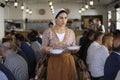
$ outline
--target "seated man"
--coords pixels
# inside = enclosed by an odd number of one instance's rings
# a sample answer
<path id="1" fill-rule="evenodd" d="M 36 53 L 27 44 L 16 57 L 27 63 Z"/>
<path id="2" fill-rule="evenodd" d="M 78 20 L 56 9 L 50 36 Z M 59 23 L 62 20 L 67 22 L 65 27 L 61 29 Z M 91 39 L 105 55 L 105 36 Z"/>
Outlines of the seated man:
<path id="1" fill-rule="evenodd" d="M 0 80 L 16 80 L 14 76 L 10 70 L 6 68 L 3 64 L 0 63 Z"/>
<path id="2" fill-rule="evenodd" d="M 28 67 L 26 62 L 22 57 L 17 54 L 16 55 L 17 49 L 17 47 L 16 46 L 12 44 L 8 47 L 9 46 L 5 46 L 2 44 L 0 44 L 0 55 L 1 55 L 5 58 L 4 65 L 12 72 L 16 79 L 17 80 L 28 80 Z"/>
<path id="3" fill-rule="evenodd" d="M 24 36 L 21 34 L 17 34 L 15 35 L 16 39 L 16 43 L 18 46 L 20 48 L 27 58 L 29 62 L 30 71 L 29 72 L 29 77 L 32 78 L 35 76 L 36 60 L 35 55 L 35 54 L 33 50 L 29 44 L 28 46 L 28 44 L 25 40 Z"/>
<path id="4" fill-rule="evenodd" d="M 120 69 L 120 31 L 118 30 L 116 30 L 113 34 L 113 50 L 109 57 L 107 59 L 105 63 L 104 72 L 104 76 L 105 80 L 115 80 L 115 78 L 117 74 Z"/>

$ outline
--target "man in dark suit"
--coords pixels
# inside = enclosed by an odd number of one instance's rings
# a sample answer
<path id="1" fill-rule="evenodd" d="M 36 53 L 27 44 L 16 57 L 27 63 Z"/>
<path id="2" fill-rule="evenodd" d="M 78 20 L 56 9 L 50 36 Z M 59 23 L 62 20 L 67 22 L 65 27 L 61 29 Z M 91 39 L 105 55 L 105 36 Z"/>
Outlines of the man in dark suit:
<path id="1" fill-rule="evenodd" d="M 30 71 L 29 72 L 29 77 L 32 78 L 35 76 L 36 60 L 35 55 L 35 54 L 33 50 L 30 46 L 29 44 L 28 46 L 28 44 L 25 40 L 24 36 L 21 34 L 17 34 L 15 35 L 16 39 L 16 43 L 25 55 L 27 58 L 29 62 Z"/>

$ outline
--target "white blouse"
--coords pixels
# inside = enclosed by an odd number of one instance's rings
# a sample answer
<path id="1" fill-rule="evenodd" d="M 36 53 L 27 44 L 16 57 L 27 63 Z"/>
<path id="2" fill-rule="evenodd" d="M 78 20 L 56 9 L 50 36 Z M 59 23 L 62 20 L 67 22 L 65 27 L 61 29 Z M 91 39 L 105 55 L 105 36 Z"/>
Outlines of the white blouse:
<path id="1" fill-rule="evenodd" d="M 60 42 L 62 42 L 64 38 L 65 34 L 66 33 L 56 33 L 57 37 L 58 37 Z"/>

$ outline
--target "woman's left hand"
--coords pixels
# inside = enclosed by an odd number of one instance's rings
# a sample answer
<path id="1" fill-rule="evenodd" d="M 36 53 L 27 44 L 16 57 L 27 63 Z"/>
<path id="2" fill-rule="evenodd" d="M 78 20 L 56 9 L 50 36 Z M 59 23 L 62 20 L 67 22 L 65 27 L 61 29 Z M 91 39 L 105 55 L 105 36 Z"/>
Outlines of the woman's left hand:
<path id="1" fill-rule="evenodd" d="M 70 54 L 76 54 L 79 50 L 79 49 L 75 50 L 68 50 L 72 53 Z"/>

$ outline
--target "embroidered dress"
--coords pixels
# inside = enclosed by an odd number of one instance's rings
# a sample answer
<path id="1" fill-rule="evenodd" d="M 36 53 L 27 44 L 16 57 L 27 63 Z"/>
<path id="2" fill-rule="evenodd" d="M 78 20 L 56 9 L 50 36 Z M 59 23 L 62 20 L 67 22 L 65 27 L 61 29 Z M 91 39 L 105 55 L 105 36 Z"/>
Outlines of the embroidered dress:
<path id="1" fill-rule="evenodd" d="M 75 63 L 72 55 L 68 52 L 61 54 L 53 54 L 49 57 L 47 71 L 47 80 L 76 80 L 76 75 L 77 77 L 76 72 Z M 43 42 L 42 47 L 48 46 L 53 48 L 54 49 L 58 49 L 65 48 L 72 45 L 75 45 L 75 37 L 74 32 L 70 29 L 66 28 L 66 29 L 63 41 L 60 41 L 58 37 L 53 28 L 51 29 L 46 30 L 43 34 Z"/>

